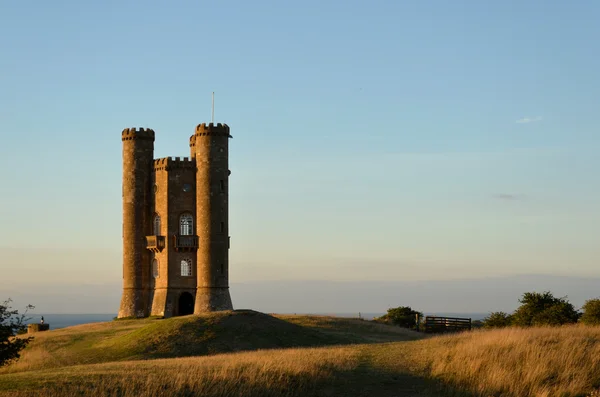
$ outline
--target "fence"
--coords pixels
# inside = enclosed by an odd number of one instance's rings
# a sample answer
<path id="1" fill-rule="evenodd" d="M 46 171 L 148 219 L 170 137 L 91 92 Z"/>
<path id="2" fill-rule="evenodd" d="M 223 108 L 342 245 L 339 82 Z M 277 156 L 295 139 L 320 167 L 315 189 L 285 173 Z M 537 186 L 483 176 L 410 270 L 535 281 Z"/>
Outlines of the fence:
<path id="1" fill-rule="evenodd" d="M 430 316 L 425 316 L 424 331 L 427 333 L 439 333 L 458 332 L 462 331 L 471 330 L 472 327 L 471 318 L 440 317 Z"/>

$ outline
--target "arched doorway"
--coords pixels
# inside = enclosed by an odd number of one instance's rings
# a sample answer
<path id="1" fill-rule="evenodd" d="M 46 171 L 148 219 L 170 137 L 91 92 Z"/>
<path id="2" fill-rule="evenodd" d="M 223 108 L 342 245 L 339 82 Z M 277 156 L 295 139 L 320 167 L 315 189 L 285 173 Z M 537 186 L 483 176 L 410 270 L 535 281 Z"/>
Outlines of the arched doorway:
<path id="1" fill-rule="evenodd" d="M 193 314 L 194 310 L 194 297 L 188 292 L 182 292 L 179 298 L 178 313 L 180 315 L 186 315 Z"/>

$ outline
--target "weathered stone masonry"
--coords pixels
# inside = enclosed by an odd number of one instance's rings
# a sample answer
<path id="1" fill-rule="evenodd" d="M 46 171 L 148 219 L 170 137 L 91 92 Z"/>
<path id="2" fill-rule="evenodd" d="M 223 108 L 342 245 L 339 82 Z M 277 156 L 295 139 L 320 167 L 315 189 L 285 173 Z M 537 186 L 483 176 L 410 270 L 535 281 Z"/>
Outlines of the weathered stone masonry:
<path id="1" fill-rule="evenodd" d="M 199 124 L 190 140 L 191 158 L 171 158 L 153 159 L 155 132 L 150 129 L 126 129 L 122 132 L 123 152 L 123 294 L 118 317 L 145 317 L 149 315 L 169 316 L 232 309 L 228 280 L 229 270 L 228 189 L 229 185 L 228 140 L 231 136 L 227 124 Z"/>

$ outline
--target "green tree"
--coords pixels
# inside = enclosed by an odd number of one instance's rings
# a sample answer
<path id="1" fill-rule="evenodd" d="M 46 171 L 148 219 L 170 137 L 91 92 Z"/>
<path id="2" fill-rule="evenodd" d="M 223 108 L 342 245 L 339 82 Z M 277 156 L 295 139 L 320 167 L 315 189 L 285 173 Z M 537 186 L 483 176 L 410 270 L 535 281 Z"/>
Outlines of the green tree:
<path id="1" fill-rule="evenodd" d="M 16 337 L 17 334 L 26 330 L 26 326 L 25 322 L 29 319 L 25 317 L 27 310 L 35 308 L 28 304 L 24 313 L 20 315 L 17 310 L 11 310 L 10 303 L 13 302 L 9 299 L 0 304 L 0 367 L 20 358 L 20 351 L 34 338 L 30 337 Z"/>
<path id="2" fill-rule="evenodd" d="M 486 328 L 500 328 L 510 326 L 512 323 L 512 315 L 504 312 L 493 312 L 483 320 L 483 326 Z"/>
<path id="3" fill-rule="evenodd" d="M 564 325 L 562 324 L 576 323 L 580 317 L 580 313 L 576 311 L 573 305 L 567 301 L 566 297 L 560 298 L 555 298 L 551 292 L 547 291 L 542 293 L 534 292 L 530 292 L 524 293 L 522 298 L 519 301 L 521 305 L 512 316 L 513 324 L 519 326 Z"/>
<path id="4" fill-rule="evenodd" d="M 388 309 L 387 314 L 374 320 L 389 323 L 403 327 L 412 329 L 416 329 L 417 325 L 417 313 L 421 319 L 423 317 L 422 313 L 414 310 L 410 307 L 406 306 L 407 307 L 401 306 L 403 307 L 392 308 Z"/>
<path id="5" fill-rule="evenodd" d="M 591 299 L 586 301 L 582 308 L 583 312 L 581 319 L 582 322 L 587 325 L 600 325 L 600 299 L 596 298 L 597 299 Z"/>

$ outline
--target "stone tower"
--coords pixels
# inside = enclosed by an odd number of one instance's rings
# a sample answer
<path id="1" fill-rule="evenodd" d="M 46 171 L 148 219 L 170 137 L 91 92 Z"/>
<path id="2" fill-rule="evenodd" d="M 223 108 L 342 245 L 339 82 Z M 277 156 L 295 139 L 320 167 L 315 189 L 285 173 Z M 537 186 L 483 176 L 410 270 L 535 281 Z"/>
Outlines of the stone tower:
<path id="1" fill-rule="evenodd" d="M 155 134 L 153 130 L 140 128 L 129 128 L 122 131 L 123 155 L 123 178 L 122 182 L 123 214 L 123 293 L 118 317 L 144 317 L 149 315 L 150 276 L 150 267 L 142 264 L 150 264 L 150 253 L 146 248 L 146 235 L 150 233 L 148 226 L 151 221 L 153 154 Z"/>
<path id="2" fill-rule="evenodd" d="M 228 140 L 231 136 L 227 124 L 199 124 L 190 140 L 191 158 L 153 158 L 155 131 L 148 129 L 127 129 L 123 131 L 123 295 L 118 317 L 171 316 L 232 309 L 228 280 L 228 255 L 229 245 L 228 222 Z"/>
<path id="3" fill-rule="evenodd" d="M 219 310 L 232 310 L 232 304 L 229 291 L 228 278 L 228 252 L 229 248 L 228 221 L 228 181 L 229 175 L 228 152 L 229 126 L 220 124 L 211 124 L 198 124 L 194 135 L 190 139 L 191 157 L 195 159 L 197 168 L 196 177 L 196 202 L 197 228 L 198 240 L 206 243 L 199 247 L 197 254 L 198 271 L 197 276 L 197 289 L 194 312 L 201 312 Z"/>

